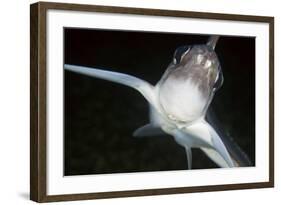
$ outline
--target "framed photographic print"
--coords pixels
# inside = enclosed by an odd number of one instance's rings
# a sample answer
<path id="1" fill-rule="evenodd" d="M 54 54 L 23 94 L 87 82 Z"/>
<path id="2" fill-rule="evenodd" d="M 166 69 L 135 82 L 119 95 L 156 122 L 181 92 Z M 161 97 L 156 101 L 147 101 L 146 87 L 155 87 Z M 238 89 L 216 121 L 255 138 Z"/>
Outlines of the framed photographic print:
<path id="1" fill-rule="evenodd" d="M 31 200 L 43 202 L 168 194 L 240 189 L 273 187 L 274 183 L 274 103 L 274 64 L 274 18 L 271 17 L 132 8 L 39 2 L 31 5 L 31 56 L 31 89 L 30 194 Z"/>

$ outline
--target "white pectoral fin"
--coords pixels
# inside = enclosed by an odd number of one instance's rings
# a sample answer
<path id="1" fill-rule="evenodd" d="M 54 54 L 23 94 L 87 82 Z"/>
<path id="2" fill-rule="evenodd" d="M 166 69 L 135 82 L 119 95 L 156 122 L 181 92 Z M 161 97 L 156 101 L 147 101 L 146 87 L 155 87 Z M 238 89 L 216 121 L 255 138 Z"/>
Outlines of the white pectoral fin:
<path id="1" fill-rule="evenodd" d="M 137 129 L 133 134 L 134 137 L 147 137 L 154 136 L 165 135 L 166 133 L 158 126 L 157 126 L 150 124 L 148 124 L 144 126 Z"/>
<path id="2" fill-rule="evenodd" d="M 218 152 L 213 149 L 209 148 L 200 148 L 206 155 L 220 167 L 226 168 L 229 167 L 229 166 L 224 159 Z"/>
<path id="3" fill-rule="evenodd" d="M 210 133 L 211 133 L 212 137 L 212 144 L 215 151 L 224 159 L 228 166 L 229 167 L 234 167 L 234 164 L 232 159 L 229 153 L 226 148 L 226 147 L 221 139 L 218 135 L 216 131 L 208 124 Z"/>
<path id="4" fill-rule="evenodd" d="M 133 88 L 139 91 L 147 100 L 147 101 L 153 105 L 155 105 L 155 96 L 153 88 L 154 88 L 152 85 L 145 81 L 133 76 L 121 73 L 94 68 L 75 65 L 64 64 L 64 69 L 67 70 L 81 74 L 89 76 L 106 80 L 125 85 Z"/>
<path id="5" fill-rule="evenodd" d="M 210 158 L 221 167 L 234 167 L 234 164 L 231 157 L 224 144 L 215 130 L 206 122 L 207 121 L 201 120 L 189 126 L 184 129 L 187 134 L 197 139 L 197 143 L 194 139 L 195 143 L 191 147 L 196 147 L 202 149 L 207 155 Z"/>

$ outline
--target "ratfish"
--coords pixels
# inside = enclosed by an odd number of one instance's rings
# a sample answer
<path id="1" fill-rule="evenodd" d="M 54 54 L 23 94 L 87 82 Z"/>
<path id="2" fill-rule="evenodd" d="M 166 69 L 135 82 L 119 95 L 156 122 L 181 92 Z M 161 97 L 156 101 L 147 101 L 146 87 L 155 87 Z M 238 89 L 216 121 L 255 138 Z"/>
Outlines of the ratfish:
<path id="1" fill-rule="evenodd" d="M 133 88 L 140 92 L 149 104 L 149 112 L 150 122 L 137 130 L 132 134 L 135 136 L 150 136 L 159 135 L 165 133 L 171 135 L 177 143 L 185 148 L 187 160 L 187 168 L 191 170 L 192 164 L 192 148 L 199 148 L 213 161 L 220 167 L 235 167 L 239 166 L 239 160 L 235 159 L 230 153 L 223 141 L 222 138 L 211 124 L 207 122 L 206 115 L 211 102 L 214 97 L 216 92 L 223 84 L 224 78 L 218 57 L 215 51 L 215 49 L 219 36 L 214 35 L 210 37 L 206 44 L 192 45 L 181 46 L 175 50 L 172 60 L 158 83 L 154 86 L 146 81 L 130 75 L 96 68 L 65 64 L 64 69 L 73 72 L 122 84 Z"/>

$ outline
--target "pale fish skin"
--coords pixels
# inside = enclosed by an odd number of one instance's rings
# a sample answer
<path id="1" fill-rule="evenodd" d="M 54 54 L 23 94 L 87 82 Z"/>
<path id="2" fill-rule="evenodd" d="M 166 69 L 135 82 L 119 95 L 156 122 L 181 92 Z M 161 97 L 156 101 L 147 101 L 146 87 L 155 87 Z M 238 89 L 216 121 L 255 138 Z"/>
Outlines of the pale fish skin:
<path id="1" fill-rule="evenodd" d="M 138 129 L 134 132 L 134 136 L 151 136 L 160 134 L 162 132 L 172 135 L 177 143 L 185 148 L 187 157 L 188 169 L 192 168 L 192 155 L 191 148 L 199 148 L 212 160 L 220 167 L 233 167 L 238 166 L 237 162 L 231 157 L 226 147 L 214 128 L 205 120 L 206 113 L 217 89 L 221 87 L 223 83 L 223 76 L 218 57 L 215 52 L 215 46 L 220 36 L 211 36 L 206 44 L 200 45 L 185 46 L 181 47 L 176 50 L 172 61 L 158 83 L 154 86 L 143 80 L 133 76 L 121 73 L 103 70 L 94 68 L 65 64 L 64 69 L 86 75 L 126 85 L 138 90 L 150 104 L 150 123 Z"/>

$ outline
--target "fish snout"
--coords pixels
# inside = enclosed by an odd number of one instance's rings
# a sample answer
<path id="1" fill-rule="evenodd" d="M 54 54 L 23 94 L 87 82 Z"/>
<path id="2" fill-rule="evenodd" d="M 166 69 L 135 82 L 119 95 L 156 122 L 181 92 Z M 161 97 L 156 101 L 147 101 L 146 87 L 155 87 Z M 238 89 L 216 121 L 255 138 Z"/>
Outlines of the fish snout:
<path id="1" fill-rule="evenodd" d="M 193 62 L 196 67 L 201 69 L 203 71 L 207 71 L 207 73 L 213 72 L 217 73 L 217 69 L 220 65 L 219 60 L 215 52 L 206 46 L 204 49 L 200 48 L 201 52 L 194 53 Z"/>
<path id="2" fill-rule="evenodd" d="M 203 69 L 203 70 L 210 71 L 208 70 L 213 70 L 213 67 L 214 69 L 216 63 L 215 62 L 215 61 L 210 54 L 199 54 L 196 56 L 195 57 L 194 61 L 196 66 Z"/>

